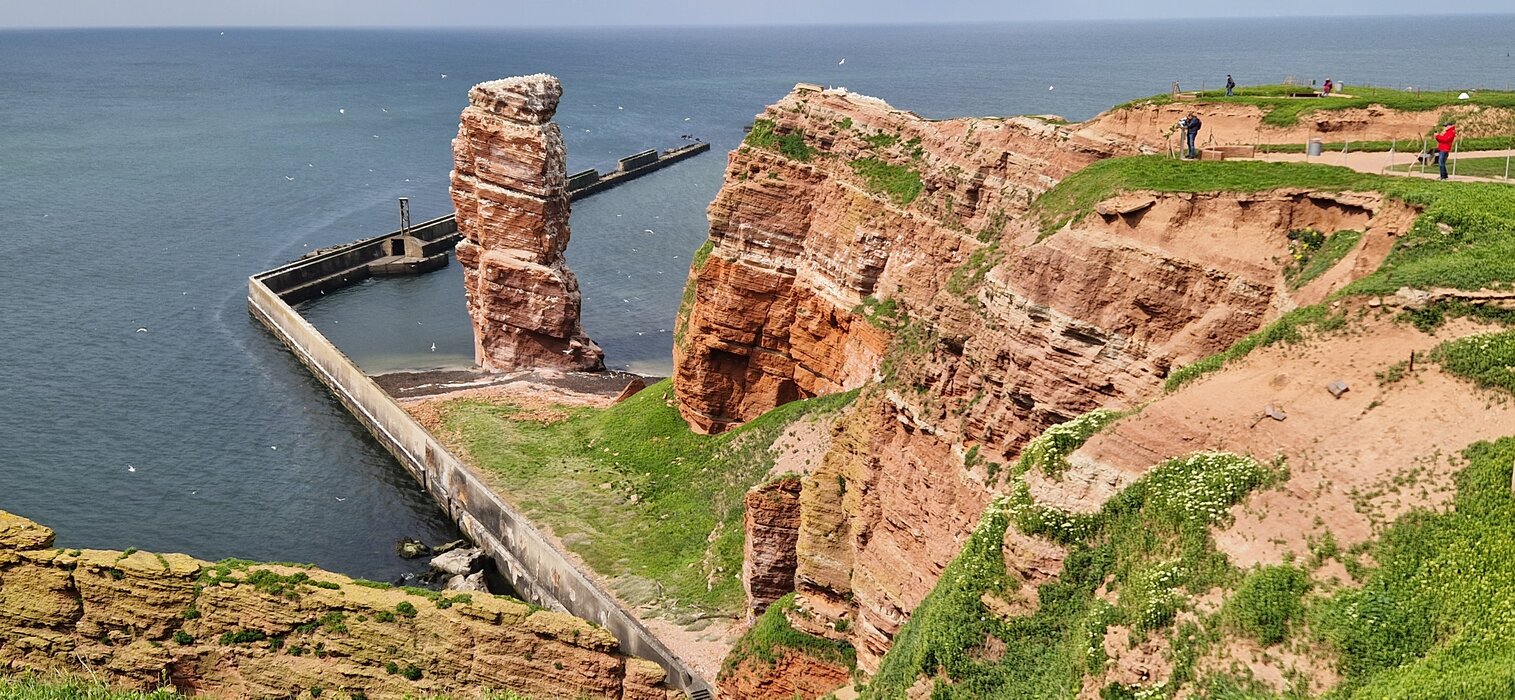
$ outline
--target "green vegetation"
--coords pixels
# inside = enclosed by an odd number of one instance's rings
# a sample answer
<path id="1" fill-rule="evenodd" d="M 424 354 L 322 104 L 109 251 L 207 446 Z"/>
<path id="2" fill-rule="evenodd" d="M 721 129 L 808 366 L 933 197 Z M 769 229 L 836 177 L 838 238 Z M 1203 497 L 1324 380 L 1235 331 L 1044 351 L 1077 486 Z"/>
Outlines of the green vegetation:
<path id="1" fill-rule="evenodd" d="M 1442 300 L 1419 307 L 1407 309 L 1400 314 L 1400 319 L 1408 321 L 1418 329 L 1428 333 L 1434 332 L 1450 318 L 1465 317 L 1506 326 L 1515 326 L 1515 309 L 1508 309 L 1501 306 L 1469 303 L 1461 300 Z"/>
<path id="2" fill-rule="evenodd" d="M 892 164 L 875 157 L 868 157 L 851 161 L 850 165 L 854 172 L 863 179 L 866 187 L 874 193 L 887 195 L 898 206 L 906 206 L 915 200 L 924 186 L 919 173 L 909 167 Z"/>
<path id="3" fill-rule="evenodd" d="M 396 605 L 396 613 L 401 616 L 408 618 L 412 618 L 417 617 L 418 611 L 413 604 L 408 601 L 402 601 Z"/>
<path id="4" fill-rule="evenodd" d="M 1303 287 L 1331 269 L 1354 248 L 1362 238 L 1362 233 L 1357 231 L 1340 231 L 1327 236 L 1309 229 L 1289 232 L 1289 237 L 1294 244 L 1294 256 L 1295 264 L 1284 271 L 1284 275 L 1291 288 L 1296 289 Z"/>
<path id="5" fill-rule="evenodd" d="M 33 675 L 0 676 L 0 697 L 9 700 L 183 700 L 183 696 L 168 688 L 147 692 L 116 690 L 102 683 L 64 676 L 41 677 Z"/>
<path id="6" fill-rule="evenodd" d="M 869 324 L 881 329 L 892 332 L 897 330 L 908 317 L 894 299 L 881 299 L 871 296 L 863 298 L 862 303 L 852 309 L 852 313 L 865 319 Z"/>
<path id="7" fill-rule="evenodd" d="M 688 314 L 695 300 L 697 279 L 700 272 L 708 260 L 714 246 L 714 241 L 707 239 L 696 251 L 692 257 L 689 274 L 683 291 L 679 308 L 675 319 L 674 338 L 675 346 L 681 349 L 685 347 L 685 339 L 687 330 Z"/>
<path id="8" fill-rule="evenodd" d="M 725 676 L 740 664 L 751 658 L 755 658 L 770 666 L 776 663 L 786 650 L 793 650 L 812 658 L 843 665 L 851 669 L 856 669 L 856 654 L 851 645 L 841 641 L 835 641 L 813 636 L 794 629 L 786 616 L 795 611 L 794 593 L 790 593 L 772 604 L 733 648 L 723 663 L 721 675 Z"/>
<path id="9" fill-rule="evenodd" d="M 1022 449 L 1018 467 L 1023 472 L 1038 468 L 1048 475 L 1060 474 L 1068 465 L 1066 458 L 1098 431 L 1126 414 L 1122 412 L 1108 409 L 1097 409 L 1066 422 L 1053 426 L 1037 437 L 1029 441 Z"/>
<path id="10" fill-rule="evenodd" d="M 1471 380 L 1483 387 L 1496 389 L 1515 394 L 1515 330 L 1471 336 L 1449 341 L 1438 346 L 1432 353 L 1432 359 L 1440 363 L 1445 371 Z"/>
<path id="11" fill-rule="evenodd" d="M 870 146 L 878 149 L 887 148 L 899 142 L 900 138 L 898 134 L 880 132 L 862 138 Z"/>
<path id="12" fill-rule="evenodd" d="M 756 119 L 751 130 L 744 139 L 744 143 L 755 147 L 778 152 L 788 158 L 802 162 L 808 162 L 814 155 L 815 149 L 806 143 L 802 132 L 796 131 L 781 134 L 776 131 L 774 121 L 766 119 Z"/>
<path id="13" fill-rule="evenodd" d="M 1303 331 L 1311 327 L 1323 332 L 1335 331 L 1345 325 L 1345 315 L 1332 315 L 1327 304 L 1316 304 L 1291 311 L 1267 326 L 1245 337 L 1226 350 L 1194 362 L 1170 373 L 1165 382 L 1165 390 L 1173 391 L 1200 377 L 1222 368 L 1228 363 L 1242 358 L 1259 348 L 1281 343 L 1296 343 L 1304 339 Z"/>
<path id="14" fill-rule="evenodd" d="M 674 407 L 671 383 L 665 381 L 607 409 L 579 408 L 545 413 L 469 399 L 450 402 L 441 409 L 446 432 L 456 435 L 463 449 L 528 515 L 547 525 L 595 570 L 616 580 L 624 596 L 658 601 L 668 610 L 739 610 L 743 599 L 739 578 L 742 553 L 742 496 L 775 464 L 770 445 L 788 424 L 807 415 L 840 409 L 856 397 L 856 391 L 786 404 L 739 428 L 714 436 L 694 434 Z"/>
<path id="15" fill-rule="evenodd" d="M 1377 190 L 1388 178 L 1358 173 L 1343 167 L 1252 161 L 1215 162 L 1177 160 L 1158 156 L 1143 156 L 1099 161 L 1073 174 L 1040 196 L 1034 203 L 1034 209 L 1040 217 L 1044 234 L 1050 233 L 1071 222 L 1075 223 L 1091 212 L 1097 203 L 1125 191 L 1146 190 L 1161 192 L 1209 192 L 1220 191 L 1257 192 L 1289 187 L 1299 187 L 1322 191 Z"/>
<path id="16" fill-rule="evenodd" d="M 1504 157 L 1466 158 L 1455 158 L 1455 174 L 1462 176 L 1469 176 L 1495 178 L 1505 178 L 1508 174 L 1515 174 L 1515 162 Z M 1419 165 L 1403 165 L 1391 167 L 1391 171 L 1408 172 L 1421 170 Z M 1465 150 L 1474 150 L 1478 147 L 1463 142 L 1458 148 Z M 1510 148 L 1510 138 L 1499 139 L 1506 144 L 1498 147 Z M 1436 167 L 1432 166 L 1427 171 L 1435 171 Z M 1454 168 L 1449 161 L 1449 170 Z M 1491 149 L 1497 146 L 1486 146 Z"/>
<path id="17" fill-rule="evenodd" d="M 1452 512 L 1419 511 L 1403 517 L 1388 529 L 1369 552 L 1378 565 L 1359 589 L 1349 589 L 1311 609 L 1311 623 L 1339 653 L 1344 680 L 1335 697 L 1353 700 L 1377 698 L 1449 698 L 1491 700 L 1515 697 L 1515 506 L 1510 495 L 1511 466 L 1515 461 L 1515 438 L 1507 437 L 1493 443 L 1476 443 L 1462 453 L 1467 462 L 1457 478 L 1457 491 Z"/>
<path id="18" fill-rule="evenodd" d="M 237 631 L 224 633 L 220 639 L 220 645 L 229 645 L 251 643 L 261 641 L 267 639 L 267 634 L 261 630 L 247 629 Z"/>
<path id="19" fill-rule="evenodd" d="M 1231 598 L 1226 601 L 1222 614 L 1223 619 L 1241 633 L 1266 646 L 1280 643 L 1286 639 L 1292 626 L 1304 616 L 1303 596 L 1310 590 L 1311 582 L 1307 572 L 1293 565 L 1263 566 L 1248 575 Z"/>
<path id="20" fill-rule="evenodd" d="M 1205 91 L 1192 104 L 1203 103 L 1252 104 L 1264 111 L 1263 123 L 1270 126 L 1287 127 L 1295 126 L 1303 115 L 1319 111 L 1361 108 L 1378 105 L 1401 111 L 1428 111 L 1458 106 L 1472 106 L 1515 108 L 1515 92 L 1491 90 L 1470 91 L 1471 100 L 1457 99 L 1461 91 L 1415 92 L 1383 88 L 1350 86 L 1346 91 L 1346 96 L 1325 98 L 1296 98 L 1288 95 L 1314 90 L 1308 86 L 1264 85 L 1239 88 L 1234 97 L 1225 97 L 1223 90 Z M 1170 95 L 1163 94 L 1118 105 L 1117 110 L 1152 104 L 1166 104 L 1174 102 Z"/>
<path id="21" fill-rule="evenodd" d="M 904 625 L 864 697 L 902 698 L 918 678 L 935 679 L 931 698 L 1066 697 L 1075 694 L 1087 673 L 1101 673 L 1105 662 L 1103 639 L 1107 627 L 1122 624 L 1139 636 L 1168 629 L 1191 595 L 1234 583 L 1241 577 L 1210 541 L 1209 527 L 1227 520 L 1229 508 L 1252 490 L 1282 478 L 1282 472 L 1241 456 L 1219 453 L 1202 453 L 1166 461 L 1107 503 L 1099 513 L 1080 516 L 1033 503 L 1019 473 L 1010 495 L 993 503 L 957 558 L 945 569 L 937 585 Z M 1021 591 L 1018 580 L 1006 574 L 1002 549 L 1005 531 L 1014 524 L 1021 532 L 1049 537 L 1070 547 L 1061 576 L 1033 591 Z M 1000 617 L 984 601 L 1032 598 L 1038 602 L 1034 615 Z M 1193 676 L 1193 657 L 1177 664 L 1173 675 L 1182 682 Z M 993 636 L 1004 653 L 998 659 L 982 653 Z M 1117 603 L 1107 602 L 1096 593 L 1103 586 L 1118 593 Z"/>

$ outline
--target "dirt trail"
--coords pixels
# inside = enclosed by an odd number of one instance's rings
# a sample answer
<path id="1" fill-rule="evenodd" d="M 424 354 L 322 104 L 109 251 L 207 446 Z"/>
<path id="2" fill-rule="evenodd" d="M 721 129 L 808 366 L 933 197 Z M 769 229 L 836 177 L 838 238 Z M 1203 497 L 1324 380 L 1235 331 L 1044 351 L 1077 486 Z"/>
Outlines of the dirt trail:
<path id="1" fill-rule="evenodd" d="M 1327 152 L 1317 157 L 1309 157 L 1301 153 L 1283 153 L 1259 154 L 1254 160 L 1273 162 L 1306 162 L 1318 164 L 1343 166 L 1360 172 L 1401 176 L 1436 178 L 1439 173 L 1435 165 L 1427 166 L 1424 173 L 1418 171 L 1404 172 L 1390 172 L 1389 167 L 1415 164 L 1417 150 L 1405 152 L 1386 153 L 1362 152 Z M 1510 150 L 1492 150 L 1488 151 L 1471 151 L 1458 153 L 1453 160 L 1492 157 L 1504 157 L 1515 152 Z M 1500 178 L 1492 178 L 1455 175 L 1449 179 L 1460 181 L 1509 182 Z M 1449 172 L 1453 161 L 1449 161 Z"/>

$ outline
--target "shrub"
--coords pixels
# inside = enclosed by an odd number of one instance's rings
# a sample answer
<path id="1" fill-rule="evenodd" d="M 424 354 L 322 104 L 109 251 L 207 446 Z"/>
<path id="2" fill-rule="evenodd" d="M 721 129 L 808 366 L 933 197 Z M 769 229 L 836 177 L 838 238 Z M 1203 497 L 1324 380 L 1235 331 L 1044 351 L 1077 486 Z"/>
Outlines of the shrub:
<path id="1" fill-rule="evenodd" d="M 1311 585 L 1308 574 L 1299 568 L 1286 564 L 1261 567 L 1250 574 L 1224 606 L 1222 615 L 1230 626 L 1266 646 L 1281 643 L 1287 636 L 1291 625 L 1302 616 L 1304 609 L 1302 598 Z"/>

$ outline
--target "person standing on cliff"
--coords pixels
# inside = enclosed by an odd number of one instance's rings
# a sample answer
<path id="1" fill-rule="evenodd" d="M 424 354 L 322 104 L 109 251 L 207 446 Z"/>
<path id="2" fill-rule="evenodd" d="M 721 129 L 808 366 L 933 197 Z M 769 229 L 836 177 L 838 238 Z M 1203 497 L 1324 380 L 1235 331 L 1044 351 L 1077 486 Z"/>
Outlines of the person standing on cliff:
<path id="1" fill-rule="evenodd" d="M 1447 162 L 1456 138 L 1455 122 L 1448 122 L 1444 131 L 1435 136 L 1437 143 L 1437 157 L 1440 173 L 1440 180 L 1448 180 Z"/>
<path id="2" fill-rule="evenodd" d="M 1237 84 L 1229 73 L 1226 80 L 1226 89 L 1225 96 L 1230 97 L 1234 95 L 1234 90 Z"/>
<path id="3" fill-rule="evenodd" d="M 1323 92 L 1324 96 L 1328 97 L 1331 95 L 1333 88 L 1333 81 L 1330 79 L 1326 79 L 1323 85 Z"/>
<path id="4" fill-rule="evenodd" d="M 1201 120 L 1194 114 L 1190 113 L 1187 117 L 1179 121 L 1178 126 L 1185 130 L 1186 140 L 1186 158 L 1190 159 L 1194 159 L 1198 157 L 1196 146 L 1197 135 L 1201 128 L 1202 124 Z"/>

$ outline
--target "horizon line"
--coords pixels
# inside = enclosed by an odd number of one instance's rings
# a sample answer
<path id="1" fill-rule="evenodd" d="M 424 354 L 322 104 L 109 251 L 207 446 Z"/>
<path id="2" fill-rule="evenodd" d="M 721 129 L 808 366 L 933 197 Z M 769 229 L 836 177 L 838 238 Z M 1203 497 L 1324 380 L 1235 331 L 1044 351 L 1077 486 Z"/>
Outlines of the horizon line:
<path id="1" fill-rule="evenodd" d="M 1057 23 L 1144 22 L 1188 22 L 1226 20 L 1280 20 L 1457 17 L 1512 17 L 1515 12 L 1396 12 L 1376 14 L 1338 13 L 1307 15 L 1234 15 L 1072 18 L 1000 19 L 981 21 L 967 19 L 942 21 L 912 20 L 869 22 L 784 22 L 578 24 L 527 23 L 523 24 L 230 24 L 119 24 L 85 25 L 45 24 L 17 26 L 0 26 L 0 31 L 69 30 L 137 30 L 160 29 L 221 31 L 229 29 L 260 30 L 400 30 L 415 29 L 477 31 L 498 30 L 544 30 L 664 29 L 781 28 L 814 27 L 818 28 L 951 26 L 1022 25 Z"/>

